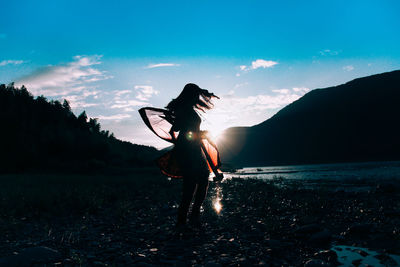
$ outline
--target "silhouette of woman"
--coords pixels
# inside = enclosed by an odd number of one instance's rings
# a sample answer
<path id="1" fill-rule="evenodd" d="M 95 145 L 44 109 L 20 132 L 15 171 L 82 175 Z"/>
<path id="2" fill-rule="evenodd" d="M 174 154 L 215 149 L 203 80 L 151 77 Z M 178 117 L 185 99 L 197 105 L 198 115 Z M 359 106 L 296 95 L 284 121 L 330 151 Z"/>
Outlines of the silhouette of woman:
<path id="1" fill-rule="evenodd" d="M 157 162 L 163 173 L 174 178 L 183 178 L 183 183 L 182 198 L 178 211 L 177 226 L 182 226 L 186 225 L 189 208 L 194 195 L 194 202 L 189 219 L 195 225 L 200 225 L 200 208 L 206 196 L 208 187 L 208 176 L 212 170 L 220 180 L 223 176 L 217 170 L 220 165 L 219 154 L 214 143 L 207 139 L 207 131 L 200 131 L 200 127 L 201 119 L 196 111 L 205 111 L 211 109 L 213 105 L 210 99 L 218 97 L 206 90 L 194 84 L 188 83 L 178 97 L 174 99 L 167 105 L 165 110 L 161 109 L 147 107 L 140 110 L 139 111 L 145 123 L 156 135 L 165 140 L 175 144 L 174 148 L 159 158 Z"/>
<path id="2" fill-rule="evenodd" d="M 216 96 L 206 90 L 202 89 L 198 86 L 190 83 L 186 85 L 181 93 L 177 98 L 172 100 L 165 108 L 172 112 L 176 117 L 175 122 L 170 130 L 174 132 L 180 132 L 176 142 L 175 150 L 178 164 L 181 169 L 183 177 L 183 188 L 182 199 L 179 208 L 177 225 L 185 225 L 190 204 L 194 194 L 195 198 L 192 208 L 190 219 L 192 223 L 199 224 L 200 214 L 200 208 L 206 196 L 208 186 L 209 168 L 206 157 L 202 150 L 201 145 L 202 140 L 205 136 L 206 132 L 200 131 L 200 127 L 201 119 L 194 109 L 204 111 L 212 108 L 211 98 Z"/>

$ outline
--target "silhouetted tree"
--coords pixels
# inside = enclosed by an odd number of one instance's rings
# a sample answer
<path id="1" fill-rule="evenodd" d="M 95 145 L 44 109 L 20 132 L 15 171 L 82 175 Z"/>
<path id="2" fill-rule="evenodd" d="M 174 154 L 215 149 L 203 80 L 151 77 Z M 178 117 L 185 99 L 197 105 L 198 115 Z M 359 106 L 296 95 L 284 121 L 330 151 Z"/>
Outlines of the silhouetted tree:
<path id="1" fill-rule="evenodd" d="M 32 169 L 82 170 L 91 166 L 105 166 L 109 165 L 137 167 L 145 165 L 151 165 L 153 160 L 158 154 L 155 148 L 133 144 L 116 139 L 109 131 L 101 131 L 101 126 L 95 118 L 88 118 L 84 110 L 77 118 L 72 112 L 68 101 L 64 99 L 63 104 L 56 100 L 49 101 L 43 96 L 39 96 L 35 99 L 23 85 L 20 90 L 13 85 L 0 84 L 0 119 L 2 126 L 0 133 L 0 172 L 10 171 L 14 172 Z M 98 162 L 95 164 L 88 164 L 91 162 Z"/>

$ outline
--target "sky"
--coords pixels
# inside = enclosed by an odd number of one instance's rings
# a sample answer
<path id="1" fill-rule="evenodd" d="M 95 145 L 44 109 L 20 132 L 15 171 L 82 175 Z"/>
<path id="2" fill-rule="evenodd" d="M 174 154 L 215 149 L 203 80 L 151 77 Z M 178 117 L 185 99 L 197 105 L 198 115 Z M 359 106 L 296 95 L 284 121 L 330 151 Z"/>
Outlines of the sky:
<path id="1" fill-rule="evenodd" d="M 3 12 L 0 21 L 0 83 L 14 83 L 18 86 L 25 85 L 34 96 L 43 95 L 49 99 L 68 100 L 76 115 L 85 110 L 89 117 L 98 118 L 103 129 L 113 132 L 117 138 L 135 143 L 155 146 L 161 148 L 170 145 L 150 132 L 141 120 L 137 111 L 144 106 L 165 107 L 171 99 L 175 98 L 187 83 L 195 83 L 219 96 L 220 100 L 214 100 L 215 108 L 202 116 L 202 128 L 209 130 L 216 135 L 228 127 L 237 126 L 250 126 L 263 122 L 288 104 L 298 99 L 310 90 L 338 85 L 359 77 L 400 69 L 400 1 L 341 1 L 164 1 L 72 1 L 16 1 L 0 1 L 0 8 Z"/>

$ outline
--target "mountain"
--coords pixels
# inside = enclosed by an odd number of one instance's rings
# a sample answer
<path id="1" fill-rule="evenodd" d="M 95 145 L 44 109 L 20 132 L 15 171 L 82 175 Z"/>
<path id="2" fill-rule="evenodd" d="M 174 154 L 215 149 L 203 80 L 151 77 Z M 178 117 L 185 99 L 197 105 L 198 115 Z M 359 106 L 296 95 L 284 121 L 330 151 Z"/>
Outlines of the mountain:
<path id="1" fill-rule="evenodd" d="M 84 111 L 77 118 L 71 110 L 68 101 L 64 100 L 63 105 L 58 101 L 48 101 L 43 95 L 35 98 L 29 93 L 25 87 L 16 88 L 12 85 L 7 86 L 3 84 L 0 88 L 0 172 L 17 172 L 34 170 L 71 171 L 86 171 L 90 172 L 104 169 L 108 167 L 122 168 L 141 167 L 153 165 L 153 161 L 160 153 L 153 147 L 138 145 L 116 139 L 113 134 L 101 129 L 100 125 L 95 118 L 88 119 Z"/>
<path id="2" fill-rule="evenodd" d="M 384 160 L 400 160 L 400 70 L 356 79 L 342 85 L 321 89 L 312 90 L 301 98 L 285 107 L 269 119 L 257 125 L 250 127 L 236 127 L 227 129 L 218 145 L 220 149 L 222 161 L 241 166 L 258 166 L 288 164 L 324 163 L 337 162 Z"/>

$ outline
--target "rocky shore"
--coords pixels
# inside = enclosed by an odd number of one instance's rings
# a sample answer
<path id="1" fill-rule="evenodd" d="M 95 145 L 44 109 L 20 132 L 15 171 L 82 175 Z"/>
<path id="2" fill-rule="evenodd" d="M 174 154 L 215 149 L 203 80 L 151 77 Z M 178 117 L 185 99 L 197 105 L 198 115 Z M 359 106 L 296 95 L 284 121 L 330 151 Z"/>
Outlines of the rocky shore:
<path id="1" fill-rule="evenodd" d="M 40 206 L 12 203 L 16 206 L 23 205 L 12 213 L 3 209 L 1 215 L 0 266 L 48 265 L 67 266 L 122 266 L 126 265 L 141 266 L 186 266 L 190 265 L 219 266 L 244 266 L 255 265 L 278 266 L 336 266 L 345 259 L 340 256 L 341 245 L 366 248 L 376 251 L 375 258 L 384 266 L 393 266 L 397 264 L 392 255 L 400 255 L 400 184 L 390 182 L 370 184 L 369 190 L 342 190 L 336 185 L 320 183 L 311 187 L 301 183 L 276 179 L 270 181 L 231 179 L 219 184 L 211 183 L 202 215 L 202 226 L 176 230 L 175 224 L 181 181 L 175 180 L 169 181 L 154 174 L 150 179 L 141 178 L 140 182 L 124 183 L 127 178 L 109 178 L 113 181 L 105 183 L 108 187 L 85 185 L 88 191 L 67 195 L 68 191 L 76 187 L 65 188 L 62 184 L 54 196 L 45 198 L 50 203 Z M 222 208 L 219 213 L 213 208 L 218 186 Z M 17 201 L 16 196 L 2 191 L 2 201 Z M 368 252 L 354 249 L 361 259 L 367 257 Z M 76 203 L 85 202 L 75 208 L 68 196 L 77 197 Z M 355 267 L 363 262 L 357 259 L 350 261 Z M 34 194 L 23 201 L 34 202 Z M 98 199 L 93 205 L 93 197 Z M 92 201 L 89 205 L 84 201 Z"/>

